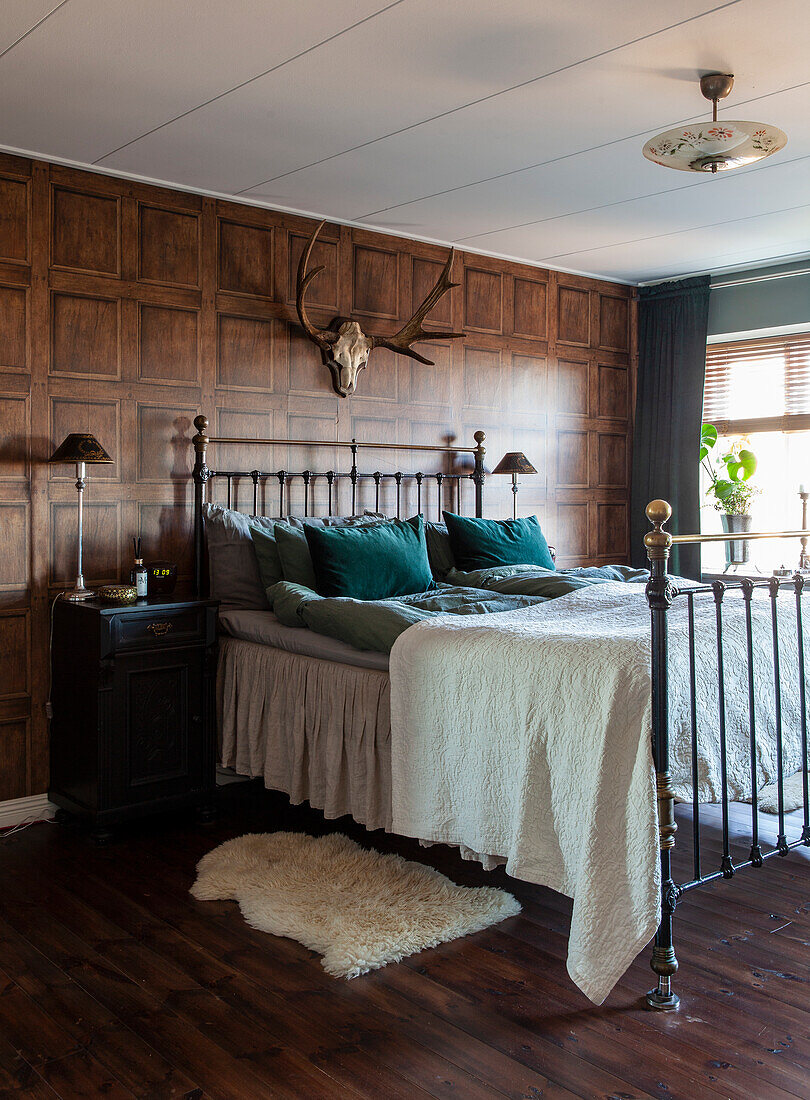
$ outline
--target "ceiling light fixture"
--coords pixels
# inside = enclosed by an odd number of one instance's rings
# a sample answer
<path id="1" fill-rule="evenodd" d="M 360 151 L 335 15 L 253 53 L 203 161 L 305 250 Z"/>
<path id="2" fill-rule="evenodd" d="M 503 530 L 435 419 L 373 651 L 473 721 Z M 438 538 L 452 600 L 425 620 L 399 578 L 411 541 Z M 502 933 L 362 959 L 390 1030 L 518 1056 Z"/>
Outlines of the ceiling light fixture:
<path id="1" fill-rule="evenodd" d="M 731 74 L 711 73 L 700 77 L 700 88 L 703 96 L 713 103 L 712 124 L 673 128 L 654 137 L 643 146 L 643 153 L 646 158 L 658 164 L 679 170 L 716 173 L 744 166 L 767 157 L 783 148 L 787 142 L 787 137 L 781 129 L 762 123 L 733 120 L 717 121 L 717 100 L 726 98 L 733 88 L 734 78 Z"/>

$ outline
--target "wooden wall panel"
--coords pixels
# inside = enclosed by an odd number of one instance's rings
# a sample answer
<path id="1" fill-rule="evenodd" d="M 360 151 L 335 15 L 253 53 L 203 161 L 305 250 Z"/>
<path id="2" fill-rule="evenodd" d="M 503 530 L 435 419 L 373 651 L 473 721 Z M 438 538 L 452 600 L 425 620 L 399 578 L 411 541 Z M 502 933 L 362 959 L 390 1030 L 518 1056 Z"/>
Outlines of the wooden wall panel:
<path id="1" fill-rule="evenodd" d="M 29 219 L 30 185 L 27 179 L 1 175 L 0 180 L 0 261 L 13 262 L 27 262 L 29 247 Z"/>
<path id="2" fill-rule="evenodd" d="M 627 559 L 627 479 L 634 380 L 634 309 L 631 289 L 458 251 L 451 277 L 460 287 L 442 299 L 426 325 L 469 333 L 465 341 L 428 341 L 420 346 L 432 367 L 377 348 L 353 398 L 337 399 L 320 355 L 296 323 L 295 280 L 299 258 L 314 225 L 307 219 L 0 154 L 0 799 L 39 792 L 47 788 L 47 654 L 49 602 L 75 574 L 75 471 L 46 465 L 51 450 L 71 431 L 94 431 L 116 462 L 90 469 L 85 498 L 85 576 L 90 585 L 129 576 L 131 536 L 141 534 L 147 556 L 177 558 L 184 579 L 190 576 L 192 421 L 201 410 L 222 435 L 332 440 L 472 445 L 475 430 L 484 429 L 490 470 L 506 450 L 524 450 L 539 472 L 521 481 L 519 514 L 538 514 L 564 565 Z M 345 226 L 324 225 L 309 266 L 325 265 L 307 294 L 312 319 L 325 326 L 336 316 L 356 316 L 371 335 L 394 333 L 429 292 L 446 262 L 446 249 Z M 327 448 L 263 448 L 249 445 L 222 449 L 220 465 L 268 469 L 345 468 L 346 453 Z M 427 467 L 431 457 L 371 451 L 362 456 L 368 470 Z M 510 478 L 496 477 L 487 482 L 487 514 L 511 515 Z M 424 508 L 434 518 L 439 503 L 435 485 L 425 491 Z M 262 507 L 278 512 L 278 494 L 271 486 Z M 284 502 L 285 512 L 301 506 L 295 491 Z M 364 489 L 361 506 L 373 505 L 373 486 Z M 248 506 L 250 485 L 233 491 Z M 448 459 L 447 473 L 465 467 Z M 462 505 L 472 508 L 470 485 Z M 224 484 L 213 495 L 224 502 Z"/>
<path id="3" fill-rule="evenodd" d="M 120 377 L 120 301 L 114 298 L 54 293 L 51 304 L 51 370 L 55 373 L 113 378 Z"/>
<path id="4" fill-rule="evenodd" d="M 199 216 L 139 203 L 138 210 L 138 281 L 184 287 L 195 289 L 199 287 Z"/>
<path id="5" fill-rule="evenodd" d="M 25 589 L 29 583 L 29 520 L 27 504 L 2 501 L 0 505 L 0 532 L 2 532 L 2 551 L 0 555 L 0 593 Z"/>
<path id="6" fill-rule="evenodd" d="M 26 774 L 26 765 L 28 736 L 27 731 L 28 723 L 24 718 L 10 721 L 0 721 L 0 801 L 23 797 L 27 793 Z"/>
<path id="7" fill-rule="evenodd" d="M 514 317 L 513 334 L 532 338 L 546 339 L 547 335 L 547 283 L 532 279 L 514 278 Z"/>
<path id="8" fill-rule="evenodd" d="M 28 397 L 16 395 L 0 396 L 0 481 L 25 481 L 29 474 L 29 434 Z"/>
<path id="9" fill-rule="evenodd" d="M 356 243 L 353 248 L 353 312 L 378 317 L 397 318 L 399 311 L 398 253 L 377 247 L 373 248 Z"/>
<path id="10" fill-rule="evenodd" d="M 500 273 L 484 270 L 477 267 L 465 266 L 463 285 L 464 297 L 464 328 L 501 335 L 503 329 L 503 280 Z"/>
<path id="11" fill-rule="evenodd" d="M 139 343 L 138 380 L 186 385 L 199 383 L 198 347 L 198 313 L 193 310 L 183 310 L 139 303 Z"/>
<path id="12" fill-rule="evenodd" d="M 10 286 L 0 286 L 0 367 L 6 369 L 25 370 L 26 364 L 26 290 L 20 287 Z"/>
<path id="13" fill-rule="evenodd" d="M 219 219 L 219 276 L 218 289 L 231 294 L 248 297 L 273 298 L 273 233 L 272 229 L 243 224 L 226 219 Z"/>
<path id="14" fill-rule="evenodd" d="M 51 239 L 51 264 L 55 268 L 101 275 L 120 275 L 120 200 L 117 196 L 99 195 L 54 186 L 52 194 Z"/>

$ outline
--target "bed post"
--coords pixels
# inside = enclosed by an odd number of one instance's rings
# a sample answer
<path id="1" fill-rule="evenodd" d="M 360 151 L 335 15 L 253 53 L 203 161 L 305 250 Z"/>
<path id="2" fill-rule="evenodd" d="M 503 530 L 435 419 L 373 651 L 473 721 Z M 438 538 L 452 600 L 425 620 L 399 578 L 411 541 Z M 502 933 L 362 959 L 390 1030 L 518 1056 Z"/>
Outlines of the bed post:
<path id="1" fill-rule="evenodd" d="M 671 852 L 675 843 L 674 793 L 672 789 L 669 762 L 668 684 L 668 632 L 667 613 L 677 592 L 667 572 L 672 536 L 662 528 L 672 514 L 671 506 L 664 500 L 654 500 L 647 506 L 646 514 L 654 529 L 644 539 L 650 566 L 650 578 L 646 589 L 651 615 L 652 645 L 652 745 L 656 777 L 661 875 L 661 921 L 655 937 L 650 966 L 658 977 L 658 986 L 646 994 L 647 1006 L 661 1010 L 676 1010 L 679 1005 L 679 997 L 672 992 L 671 981 L 678 968 L 673 942 L 673 917 L 679 892 L 671 876 Z"/>
<path id="2" fill-rule="evenodd" d="M 207 417 L 200 415 L 194 418 L 194 425 L 197 429 L 197 433 L 192 440 L 195 452 L 195 459 L 193 471 L 194 493 L 194 532 L 193 591 L 195 596 L 202 595 L 204 537 L 202 507 L 205 501 L 207 482 L 211 474 L 206 462 L 208 441 L 207 431 L 209 423 Z"/>
<path id="3" fill-rule="evenodd" d="M 474 451 L 474 471 L 472 477 L 475 487 L 475 518 L 483 518 L 483 489 L 485 477 L 484 468 L 484 456 L 487 449 L 483 446 L 486 437 L 483 431 L 479 430 L 474 433 L 476 444 Z"/>

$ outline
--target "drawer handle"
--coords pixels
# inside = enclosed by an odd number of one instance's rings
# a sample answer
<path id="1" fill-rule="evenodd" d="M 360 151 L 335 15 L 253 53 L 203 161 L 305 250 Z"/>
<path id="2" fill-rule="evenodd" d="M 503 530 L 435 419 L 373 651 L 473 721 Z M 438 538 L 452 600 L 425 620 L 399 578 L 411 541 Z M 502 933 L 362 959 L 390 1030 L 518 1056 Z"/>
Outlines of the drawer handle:
<path id="1" fill-rule="evenodd" d="M 150 623 L 147 627 L 147 631 L 151 632 L 156 637 L 162 636 L 168 633 L 172 628 L 172 623 L 167 621 L 157 621 Z"/>

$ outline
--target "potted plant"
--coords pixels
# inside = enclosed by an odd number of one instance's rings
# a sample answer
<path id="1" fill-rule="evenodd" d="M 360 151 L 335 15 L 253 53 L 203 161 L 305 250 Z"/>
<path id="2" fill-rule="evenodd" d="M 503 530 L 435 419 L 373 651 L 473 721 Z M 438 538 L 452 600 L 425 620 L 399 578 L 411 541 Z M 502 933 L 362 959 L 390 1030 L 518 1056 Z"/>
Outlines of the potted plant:
<path id="1" fill-rule="evenodd" d="M 743 438 L 735 442 L 726 454 L 716 457 L 711 454 L 718 442 L 718 430 L 711 424 L 702 424 L 700 450 L 700 463 L 711 481 L 706 496 L 713 496 L 712 506 L 720 512 L 724 533 L 743 533 L 751 530 L 750 506 L 753 499 L 761 491 L 749 482 L 757 470 L 757 459 L 753 452 L 744 445 L 748 441 Z M 726 567 L 748 563 L 750 552 L 749 540 L 735 540 L 726 544 Z"/>

